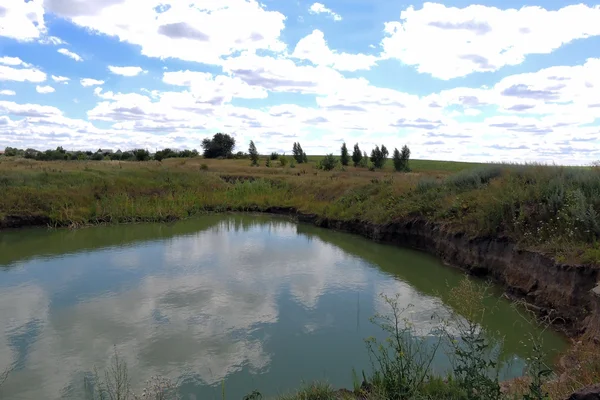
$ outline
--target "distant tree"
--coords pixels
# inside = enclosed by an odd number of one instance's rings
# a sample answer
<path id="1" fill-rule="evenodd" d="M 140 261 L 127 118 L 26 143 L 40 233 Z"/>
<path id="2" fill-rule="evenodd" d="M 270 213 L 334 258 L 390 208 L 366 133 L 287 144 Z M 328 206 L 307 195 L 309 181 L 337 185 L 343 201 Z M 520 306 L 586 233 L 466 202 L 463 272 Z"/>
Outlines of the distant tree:
<path id="1" fill-rule="evenodd" d="M 362 157 L 363 157 L 360 149 L 358 143 L 354 145 L 353 153 L 352 154 L 352 159 L 354 167 L 356 167 L 360 164 Z"/>
<path id="2" fill-rule="evenodd" d="M 368 168 L 369 166 L 369 157 L 366 151 L 363 151 L 363 154 L 361 159 L 359 163 L 359 167 L 364 168 Z"/>
<path id="3" fill-rule="evenodd" d="M 259 164 L 259 154 L 255 145 L 253 141 L 251 139 L 248 152 L 251 160 L 251 165 L 254 166 L 258 166 Z"/>
<path id="4" fill-rule="evenodd" d="M 305 163 L 307 162 L 307 158 L 300 144 L 301 143 L 298 143 L 294 142 L 293 150 L 293 154 L 292 155 L 295 160 L 298 164 Z"/>
<path id="5" fill-rule="evenodd" d="M 378 169 L 382 169 L 384 166 L 387 160 L 389 153 L 387 149 L 383 144 L 381 147 L 377 146 L 372 150 L 370 159 L 372 163 L 374 168 Z"/>
<path id="6" fill-rule="evenodd" d="M 205 138 L 202 142 L 203 154 L 204 158 L 218 158 L 220 157 L 227 158 L 232 156 L 233 149 L 235 146 L 235 140 L 231 135 L 220 133 L 216 133 L 212 139 Z"/>
<path id="7" fill-rule="evenodd" d="M 349 153 L 345 142 L 344 142 L 341 148 L 341 156 L 340 160 L 342 165 L 344 166 L 348 166 L 350 159 Z"/>
<path id="8" fill-rule="evenodd" d="M 328 154 L 321 160 L 317 166 L 318 169 L 322 169 L 323 170 L 328 171 L 332 170 L 337 166 L 338 160 L 333 154 Z"/>
<path id="9" fill-rule="evenodd" d="M 401 151 L 401 153 L 400 157 L 403 163 L 403 167 L 405 172 L 410 172 L 409 161 L 411 152 L 407 145 L 404 145 Z"/>
<path id="10" fill-rule="evenodd" d="M 393 154 L 392 160 L 393 160 L 394 169 L 399 172 L 403 172 L 403 160 L 402 162 L 400 151 L 396 148 L 395 147 Z"/>
<path id="11" fill-rule="evenodd" d="M 276 152 L 272 152 L 270 155 L 270 159 L 274 161 L 278 159 L 279 158 L 279 154 Z"/>
<path id="12" fill-rule="evenodd" d="M 150 154 L 148 150 L 142 149 L 135 149 L 137 150 L 133 150 L 133 155 L 136 161 L 148 161 L 150 158 Z M 98 154 L 102 154 L 100 153 L 95 153 Z"/>
<path id="13" fill-rule="evenodd" d="M 111 160 L 118 161 L 120 161 L 122 158 L 122 154 L 123 154 L 121 150 L 120 149 L 118 150 L 109 156 Z"/>
<path id="14" fill-rule="evenodd" d="M 96 152 L 91 156 L 91 160 L 98 161 L 100 161 L 104 159 L 104 155 L 100 152 Z M 142 161 L 141 159 L 140 161 Z"/>

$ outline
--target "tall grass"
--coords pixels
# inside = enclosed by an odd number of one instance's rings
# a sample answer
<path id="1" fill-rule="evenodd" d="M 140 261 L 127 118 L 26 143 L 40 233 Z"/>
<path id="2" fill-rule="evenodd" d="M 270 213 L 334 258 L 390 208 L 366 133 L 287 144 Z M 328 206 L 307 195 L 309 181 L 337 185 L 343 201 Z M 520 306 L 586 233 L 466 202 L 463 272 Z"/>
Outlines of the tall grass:
<path id="1" fill-rule="evenodd" d="M 475 166 L 452 174 L 426 171 L 401 174 L 350 167 L 344 170 L 326 171 L 317 169 L 314 164 L 303 164 L 300 170 L 288 167 L 249 167 L 244 160 L 201 160 L 209 170 L 200 170 L 200 160 L 189 159 L 184 166 L 177 160 L 166 160 L 161 163 L 97 162 L 62 162 L 9 161 L 0 163 L 0 217 L 8 215 L 46 217 L 56 226 L 78 226 L 90 223 L 107 222 L 161 221 L 187 217 L 209 211 L 236 210 L 261 210 L 273 206 L 292 207 L 304 212 L 334 219 L 385 223 L 420 217 L 473 235 L 506 236 L 526 248 L 542 251 L 564 262 L 600 263 L 600 169 L 531 165 L 496 164 Z"/>

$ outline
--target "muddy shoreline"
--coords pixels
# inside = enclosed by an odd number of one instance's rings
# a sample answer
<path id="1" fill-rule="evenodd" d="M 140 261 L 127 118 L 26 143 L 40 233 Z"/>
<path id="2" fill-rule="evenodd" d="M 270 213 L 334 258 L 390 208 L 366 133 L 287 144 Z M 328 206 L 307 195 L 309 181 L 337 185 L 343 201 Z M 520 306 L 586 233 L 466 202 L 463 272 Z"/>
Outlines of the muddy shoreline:
<path id="1" fill-rule="evenodd" d="M 374 241 L 422 250 L 438 257 L 445 263 L 479 277 L 489 278 L 503 287 L 509 297 L 523 300 L 541 317 L 549 317 L 555 328 L 573 339 L 585 335 L 600 341 L 600 268 L 590 265 L 574 265 L 557 263 L 551 258 L 539 253 L 520 249 L 509 238 L 495 237 L 471 237 L 463 233 L 453 231 L 440 224 L 418 218 L 386 224 L 374 224 L 357 220 L 345 221 L 327 219 L 314 214 L 304 214 L 291 207 L 270 207 L 242 210 L 248 212 L 257 212 L 289 216 L 301 222 L 314 224 L 319 227 L 357 234 Z M 40 216 L 13 216 L 0 219 L 0 230 L 51 225 L 51 218 Z M 109 223 L 112 221 L 96 221 L 100 223 Z M 166 217 L 165 222 L 175 219 Z"/>

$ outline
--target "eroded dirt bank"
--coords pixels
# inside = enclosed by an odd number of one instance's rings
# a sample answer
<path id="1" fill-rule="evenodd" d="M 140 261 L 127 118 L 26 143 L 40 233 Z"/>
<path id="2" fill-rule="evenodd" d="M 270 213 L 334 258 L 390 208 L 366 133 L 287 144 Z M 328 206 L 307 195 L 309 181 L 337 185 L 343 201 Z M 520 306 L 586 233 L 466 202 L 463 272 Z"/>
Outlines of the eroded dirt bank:
<path id="1" fill-rule="evenodd" d="M 571 265 L 558 263 L 542 254 L 519 249 L 516 245 L 506 238 L 482 237 L 470 237 L 462 233 L 453 232 L 438 224 L 419 219 L 399 223 L 381 224 L 372 224 L 360 221 L 337 221 L 319 217 L 315 215 L 304 215 L 289 209 L 274 208 L 267 211 L 274 213 L 294 215 L 301 221 L 315 224 L 320 227 L 338 230 L 361 235 L 375 241 L 423 250 L 439 257 L 447 264 L 463 269 L 474 275 L 489 277 L 504 287 L 507 293 L 511 296 L 525 300 L 538 314 L 544 316 L 549 315 L 556 328 L 563 331 L 570 337 L 578 337 L 586 333 L 600 341 L 600 269 L 591 265 Z"/>

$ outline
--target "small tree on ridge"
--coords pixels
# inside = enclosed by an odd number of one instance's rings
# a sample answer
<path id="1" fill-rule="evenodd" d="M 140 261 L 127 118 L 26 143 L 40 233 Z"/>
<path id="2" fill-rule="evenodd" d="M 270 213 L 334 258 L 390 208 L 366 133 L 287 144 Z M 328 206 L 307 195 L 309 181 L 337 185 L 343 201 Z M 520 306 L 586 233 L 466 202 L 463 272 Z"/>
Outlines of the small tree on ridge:
<path id="1" fill-rule="evenodd" d="M 255 145 L 253 141 L 251 139 L 248 152 L 251 160 L 251 165 L 254 166 L 258 166 L 259 164 L 259 154 Z"/>
<path id="2" fill-rule="evenodd" d="M 352 155 L 352 159 L 354 166 L 355 167 L 356 167 L 360 164 L 362 157 L 363 157 L 360 149 L 358 143 L 354 145 L 354 147 Z"/>
<path id="3" fill-rule="evenodd" d="M 348 166 L 350 159 L 348 150 L 345 142 L 344 142 L 341 148 L 341 156 L 340 160 L 342 165 L 344 166 Z"/>

